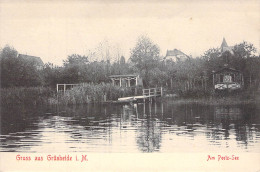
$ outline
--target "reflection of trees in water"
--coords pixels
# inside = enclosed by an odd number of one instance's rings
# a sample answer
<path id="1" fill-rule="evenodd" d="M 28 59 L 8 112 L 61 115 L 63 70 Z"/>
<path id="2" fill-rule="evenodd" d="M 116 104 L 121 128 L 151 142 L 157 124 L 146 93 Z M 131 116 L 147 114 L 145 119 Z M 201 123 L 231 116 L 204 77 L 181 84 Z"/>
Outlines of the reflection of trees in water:
<path id="1" fill-rule="evenodd" d="M 244 106 L 243 108 L 240 106 L 211 106 L 195 104 L 184 104 L 173 107 L 165 108 L 164 120 L 170 125 L 186 126 L 188 130 L 189 129 L 199 129 L 204 130 L 207 138 L 211 141 L 217 143 L 218 139 L 219 140 L 229 139 L 231 134 L 235 135 L 237 141 L 242 141 L 246 144 L 250 138 L 253 138 L 252 133 L 252 126 L 251 124 L 253 119 L 252 114 L 256 114 L 254 111 L 251 115 L 247 112 L 253 112 L 248 109 L 249 106 Z M 236 133 L 230 133 L 232 129 Z M 251 109 L 256 109 L 255 107 Z"/>
<path id="2" fill-rule="evenodd" d="M 25 131 L 27 129 L 35 129 L 38 127 L 35 125 L 33 125 L 33 123 L 39 121 L 39 117 L 42 116 L 42 110 L 40 107 L 36 108 L 35 106 L 35 108 L 23 106 L 14 106 L 10 107 L 1 107 L 1 117 L 0 124 L 1 122 L 0 129 L 1 135 L 5 135 L 10 133 L 21 132 Z"/>
<path id="3" fill-rule="evenodd" d="M 88 139 L 97 138 L 110 141 L 108 142 L 112 144 L 112 125 L 114 125 L 113 120 L 117 120 L 116 119 L 117 114 L 118 110 L 122 112 L 117 106 L 111 107 L 113 106 L 109 106 L 98 104 L 87 104 L 89 105 L 76 106 L 64 107 L 60 107 L 60 111 L 59 109 L 60 115 L 67 116 L 73 118 L 70 120 L 66 121 L 66 125 L 74 132 L 71 132 L 71 137 L 74 139 L 79 139 L 84 141 L 84 139 Z M 78 129 L 76 128 L 80 126 L 84 127 L 84 129 Z M 113 115 L 116 115 L 116 116 L 113 117 Z"/>
<path id="4" fill-rule="evenodd" d="M 139 120 L 137 124 L 137 139 L 136 137 L 137 144 L 139 148 L 142 152 L 150 152 L 159 151 L 162 138 L 161 124 L 160 121 L 155 118 L 157 113 L 157 106 L 153 106 L 155 107 L 154 112 L 152 109 L 152 105 L 150 102 L 147 106 L 147 104 L 145 105 L 144 103 L 144 110 L 142 115 L 142 120 Z M 160 108 L 163 109 L 163 106 Z"/>
<path id="5" fill-rule="evenodd" d="M 176 105 L 156 102 L 155 104 L 139 104 L 119 106 L 105 106 L 93 105 L 90 107 L 75 108 L 72 111 L 75 120 L 69 121 L 70 124 L 75 125 L 81 125 L 86 127 L 85 130 L 89 130 L 88 135 L 96 137 L 102 135 L 111 138 L 112 134 L 111 127 L 120 127 L 120 130 L 126 130 L 130 128 L 136 130 L 136 141 L 140 150 L 144 152 L 150 152 L 159 151 L 163 133 L 168 127 L 184 126 L 184 129 L 190 129 L 188 132 L 189 136 L 196 137 L 196 132 L 192 131 L 201 130 L 209 140 L 215 144 L 220 144 L 220 140 L 228 140 L 231 136 L 235 136 L 235 139 L 245 145 L 256 137 L 255 135 L 260 133 L 254 131 L 259 131 L 259 125 L 252 125 L 252 123 L 259 123 L 259 117 L 255 116 L 255 107 L 241 106 L 212 106 L 196 104 L 180 104 Z"/>
<path id="6" fill-rule="evenodd" d="M 258 114 L 257 113 L 251 110 L 250 111 L 252 105 L 238 105 L 234 106 L 228 105 L 219 105 L 214 107 L 215 111 L 214 112 L 214 116 L 211 126 L 210 124 L 210 128 L 213 128 L 211 133 L 207 133 L 207 136 L 215 141 L 226 139 L 224 140 L 230 139 L 230 135 L 234 135 L 239 144 L 241 143 L 247 147 L 249 141 L 254 139 L 254 134 L 253 130 L 255 130 L 255 129 L 252 125 L 252 123 L 258 123 L 259 125 L 259 119 L 255 118 L 254 114 Z M 256 110 L 255 106 L 253 109 Z"/>
<path id="7" fill-rule="evenodd" d="M 247 147 L 250 142 L 253 141 L 256 133 L 257 127 L 256 129 L 254 125 L 251 124 L 255 123 L 259 125 L 260 123 L 260 119 L 255 115 L 259 115 L 258 111 L 257 113 L 256 111 L 257 107 L 256 109 L 255 105 L 247 105 L 249 106 L 244 106 L 240 107 L 241 111 L 241 117 L 237 119 L 236 120 L 234 127 L 235 128 L 236 138 L 237 141 L 240 141 Z"/>
<path id="8" fill-rule="evenodd" d="M 34 137 L 33 132 L 30 131 L 36 130 L 40 127 L 36 124 L 44 118 L 44 114 L 43 112 L 45 108 L 46 107 L 38 107 L 24 106 L 16 105 L 18 106 L 5 107 L 1 107 L 0 130 L 1 140 L 0 144 L 4 151 L 16 151 L 18 147 L 23 147 L 25 143 L 20 143 L 21 140 L 29 140 Z"/>
<path id="9" fill-rule="evenodd" d="M 171 125 L 184 126 L 191 127 L 194 125 L 199 124 L 203 125 L 211 122 L 213 117 L 214 111 L 211 106 L 202 106 L 198 104 L 190 104 L 186 103 L 188 104 L 165 104 L 164 107 L 164 113 L 163 118 L 160 119 L 165 122 L 167 125 Z"/>
<path id="10" fill-rule="evenodd" d="M 146 106 L 134 104 L 135 105 L 126 105 L 115 107 L 117 106 L 109 106 L 83 107 L 84 108 L 77 107 L 77 112 L 74 112 L 74 107 L 66 109 L 66 113 L 72 113 L 73 119 L 75 120 L 68 120 L 66 123 L 76 126 L 77 125 L 81 125 L 85 126 L 85 133 L 83 129 L 78 131 L 73 129 L 73 132 L 70 133 L 72 138 L 76 139 L 89 138 L 87 139 L 95 138 L 99 138 L 106 139 L 107 137 L 112 144 L 112 136 L 111 127 L 118 127 L 122 130 L 135 129 L 137 133 L 137 142 L 141 151 L 146 152 L 152 152 L 159 149 L 161 140 L 161 131 L 158 124 L 159 119 L 156 121 L 152 115 L 151 105 Z M 139 112 L 141 109 L 142 113 Z M 119 117 L 119 121 L 117 120 Z M 72 130 L 72 128 L 69 129 Z"/>
<path id="11" fill-rule="evenodd" d="M 167 129 L 166 127 L 171 127 L 175 128 L 180 126 L 184 126 L 184 129 L 188 129 L 189 136 L 195 137 L 197 135 L 194 131 L 198 130 L 205 134 L 209 141 L 215 144 L 221 144 L 220 140 L 228 140 L 234 136 L 238 144 L 241 144 L 247 147 L 249 142 L 254 142 L 253 139 L 260 135 L 259 132 L 254 132 L 259 130 L 260 117 L 256 115 L 258 114 L 256 111 L 257 108 L 253 105 L 244 105 L 232 106 L 224 105 L 212 106 L 197 104 L 182 104 L 178 105 L 168 104 L 164 104 L 163 113 L 162 115 L 158 115 L 157 111 L 153 111 L 155 105 L 146 109 L 146 116 L 145 120 L 140 123 L 141 127 L 138 130 L 140 134 L 138 136 L 138 142 L 139 146 L 142 151 L 152 151 L 156 150 L 156 142 L 160 142 L 157 138 L 161 139 L 162 136 L 161 131 Z M 152 109 L 152 115 L 148 114 L 149 109 Z M 157 108 L 160 109 L 160 104 L 157 104 Z M 159 124 L 159 128 L 154 126 Z M 153 120 L 158 119 L 159 121 Z M 149 141 L 150 137 L 152 139 Z"/>
<path id="12" fill-rule="evenodd" d="M 260 122 L 259 109 L 256 108 L 256 105 L 226 106 L 211 106 L 195 104 L 173 104 L 156 102 L 156 103 L 125 105 L 104 105 L 92 104 L 81 106 L 60 107 L 46 109 L 46 108 L 41 109 L 38 107 L 34 109 L 30 107 L 15 107 L 9 108 L 3 107 L 1 110 L 1 135 L 6 135 L 13 132 L 9 138 L 1 140 L 1 146 L 14 144 L 21 141 L 21 137 L 15 136 L 25 136 L 28 140 L 36 137 L 31 131 L 39 130 L 39 135 L 43 128 L 56 129 L 61 125 L 71 138 L 81 143 L 88 142 L 92 139 L 95 140 L 100 139 L 100 143 L 112 144 L 113 133 L 117 130 L 124 131 L 125 136 L 129 135 L 128 131 L 136 134 L 134 142 L 138 145 L 138 149 L 144 152 L 150 152 L 159 151 L 162 141 L 163 133 L 173 129 L 171 134 L 174 134 L 176 130 L 187 130 L 186 135 L 194 137 L 198 134 L 204 133 L 208 141 L 214 144 L 223 144 L 223 139 L 229 144 L 228 140 L 234 138 L 239 145 L 249 147 L 251 142 L 257 142 L 260 135 Z M 59 127 L 57 131 L 64 132 Z M 185 135 L 180 135 L 180 137 L 185 137 Z M 199 130 L 198 133 L 193 131 Z M 18 143 L 15 147 L 19 147 Z M 116 143 L 118 140 L 114 140 Z"/>

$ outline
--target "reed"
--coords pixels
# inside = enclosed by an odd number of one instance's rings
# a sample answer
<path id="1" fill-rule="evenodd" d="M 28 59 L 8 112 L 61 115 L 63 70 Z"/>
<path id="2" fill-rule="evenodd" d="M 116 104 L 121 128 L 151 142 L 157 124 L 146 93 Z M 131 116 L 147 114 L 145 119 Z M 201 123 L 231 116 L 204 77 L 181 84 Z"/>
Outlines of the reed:
<path id="1" fill-rule="evenodd" d="M 66 104 L 64 105 L 71 104 L 77 104 L 94 103 L 98 103 L 103 102 L 116 100 L 120 97 L 129 96 L 134 95 L 134 90 L 131 88 L 125 88 L 114 86 L 110 84 L 84 84 L 84 85 L 76 87 L 63 93 L 59 93 L 57 97 L 60 104 Z"/>
<path id="2" fill-rule="evenodd" d="M 16 105 L 46 105 L 65 104 L 63 105 L 74 104 L 97 103 L 106 102 L 116 100 L 120 97 L 129 96 L 134 95 L 134 88 L 125 88 L 114 86 L 110 84 L 84 84 L 84 85 L 76 87 L 70 90 L 68 90 L 64 93 L 62 92 L 57 94 L 55 90 L 48 87 L 23 87 L 1 88 L 1 94 L 0 98 L 1 106 Z"/>
<path id="3" fill-rule="evenodd" d="M 15 87 L 11 88 L 1 88 L 1 93 L 0 98 L 1 106 L 16 105 L 39 105 L 46 104 L 48 103 L 48 99 L 53 96 L 55 92 L 51 88 L 45 87 Z"/>

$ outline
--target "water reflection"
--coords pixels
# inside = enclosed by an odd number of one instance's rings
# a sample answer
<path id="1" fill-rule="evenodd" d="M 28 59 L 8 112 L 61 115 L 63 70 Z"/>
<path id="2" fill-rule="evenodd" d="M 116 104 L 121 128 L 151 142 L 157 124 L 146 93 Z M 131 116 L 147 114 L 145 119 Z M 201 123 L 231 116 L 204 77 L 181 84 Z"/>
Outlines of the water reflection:
<path id="1" fill-rule="evenodd" d="M 126 105 L 93 105 L 63 107 L 59 106 L 55 107 L 34 108 L 28 107 L 3 107 L 1 113 L 1 120 L 0 151 L 45 152 L 209 152 L 214 151 L 247 152 L 260 152 L 260 119 L 259 115 L 260 109 L 256 104 L 233 106 L 212 106 L 196 104 L 174 104 L 173 102 L 161 103 L 157 102 L 153 103 Z"/>

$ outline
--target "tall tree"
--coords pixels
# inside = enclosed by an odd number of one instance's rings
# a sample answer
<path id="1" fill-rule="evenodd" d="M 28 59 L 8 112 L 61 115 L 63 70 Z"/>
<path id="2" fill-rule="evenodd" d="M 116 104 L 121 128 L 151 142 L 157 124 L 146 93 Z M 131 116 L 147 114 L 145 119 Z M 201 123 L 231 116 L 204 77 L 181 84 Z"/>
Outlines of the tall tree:
<path id="1" fill-rule="evenodd" d="M 130 59 L 134 64 L 134 65 L 139 71 L 137 72 L 142 73 L 144 73 L 144 81 L 146 85 L 149 85 L 148 78 L 149 71 L 151 70 L 159 64 L 159 56 L 160 50 L 158 46 L 151 41 L 151 39 L 146 36 L 140 36 L 137 42 L 135 47 L 131 50 L 131 55 Z"/>
<path id="2" fill-rule="evenodd" d="M 88 57 L 86 56 L 82 56 L 77 54 L 73 54 L 68 56 L 67 60 L 64 61 L 63 79 L 63 82 L 66 83 L 78 83 L 83 82 L 85 81 L 87 76 L 88 76 L 86 73 L 88 61 Z"/>
<path id="3" fill-rule="evenodd" d="M 25 58 L 21 58 L 17 57 L 18 53 L 14 48 L 7 45 L 2 49 L 0 53 L 1 73 L 1 87 L 5 87 L 24 86 L 36 86 L 41 84 L 41 79 L 39 73 L 39 72 L 34 64 L 34 62 L 30 60 Z"/>
<path id="4" fill-rule="evenodd" d="M 88 64 L 89 60 L 88 61 L 88 57 L 83 55 L 83 56 L 76 54 L 71 54 L 73 55 L 69 55 L 67 59 L 63 61 L 63 64 L 65 67 L 69 65 L 81 65 Z"/>
<path id="5" fill-rule="evenodd" d="M 125 64 L 125 57 L 123 56 L 121 56 L 120 60 L 120 64 Z"/>
<path id="6" fill-rule="evenodd" d="M 47 63 L 46 65 L 45 63 L 42 73 L 44 80 L 44 85 L 46 86 L 50 86 L 55 88 L 56 86 L 56 84 L 61 83 L 65 83 L 62 80 L 62 67 L 60 67 L 56 66 L 51 63 Z"/>
<path id="7" fill-rule="evenodd" d="M 253 85 L 257 86 L 259 83 L 260 78 L 259 80 L 260 67 L 259 69 L 260 64 L 260 60 L 259 55 L 257 57 L 256 53 L 256 49 L 253 44 L 249 43 L 244 41 L 244 42 L 241 43 L 234 46 L 234 57 L 231 61 L 232 66 L 236 66 L 237 69 L 243 72 L 245 81 L 245 87 L 250 87 Z"/>

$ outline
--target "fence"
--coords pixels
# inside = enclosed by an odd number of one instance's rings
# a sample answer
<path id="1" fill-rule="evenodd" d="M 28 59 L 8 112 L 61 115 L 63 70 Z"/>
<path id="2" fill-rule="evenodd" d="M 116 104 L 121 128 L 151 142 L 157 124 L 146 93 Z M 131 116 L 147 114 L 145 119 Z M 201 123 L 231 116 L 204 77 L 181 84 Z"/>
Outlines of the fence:
<path id="1" fill-rule="evenodd" d="M 163 94 L 163 88 L 161 87 L 157 88 L 155 88 L 143 89 L 143 96 L 154 97 L 158 96 L 162 96 Z"/>

